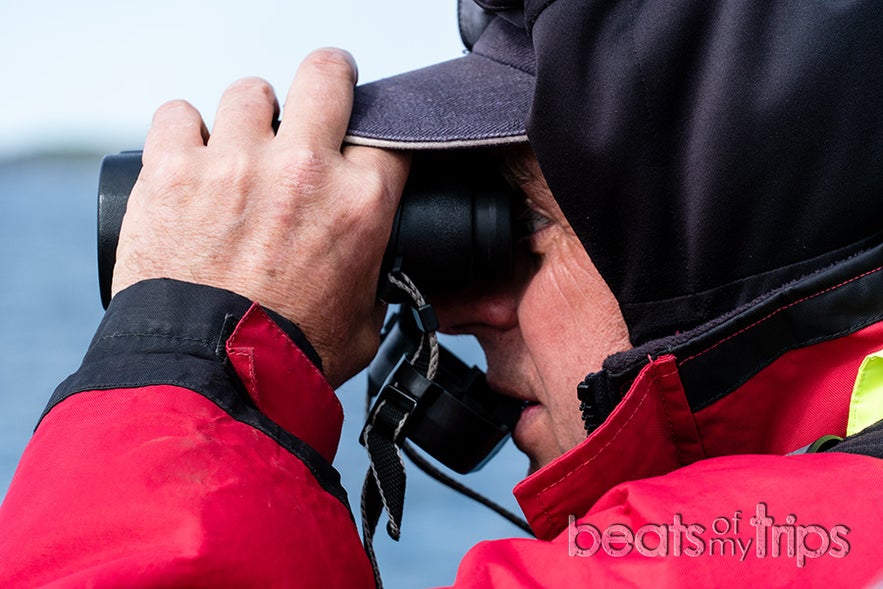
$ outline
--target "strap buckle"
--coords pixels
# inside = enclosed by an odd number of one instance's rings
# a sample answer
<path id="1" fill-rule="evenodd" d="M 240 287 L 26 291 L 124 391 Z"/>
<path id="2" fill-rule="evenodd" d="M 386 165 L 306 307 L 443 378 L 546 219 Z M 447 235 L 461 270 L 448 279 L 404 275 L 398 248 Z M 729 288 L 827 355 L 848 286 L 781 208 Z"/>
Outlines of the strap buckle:
<path id="1" fill-rule="evenodd" d="M 407 425 L 420 411 L 420 407 L 431 403 L 441 392 L 439 385 L 423 376 L 404 356 L 381 389 L 371 409 L 359 438 L 361 444 L 366 445 L 366 432 L 370 430 L 400 447 L 408 431 Z"/>

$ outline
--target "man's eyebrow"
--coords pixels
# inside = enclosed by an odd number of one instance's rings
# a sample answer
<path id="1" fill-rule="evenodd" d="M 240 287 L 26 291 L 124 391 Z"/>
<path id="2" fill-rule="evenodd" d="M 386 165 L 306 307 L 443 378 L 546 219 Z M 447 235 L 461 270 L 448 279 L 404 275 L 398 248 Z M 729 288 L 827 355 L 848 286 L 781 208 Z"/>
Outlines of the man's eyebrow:
<path id="1" fill-rule="evenodd" d="M 535 180 L 535 172 L 526 164 L 527 160 L 524 150 L 518 150 L 512 149 L 502 160 L 500 170 L 505 179 L 515 188 L 520 189 L 522 186 Z"/>
<path id="2" fill-rule="evenodd" d="M 506 151 L 500 161 L 500 172 L 513 189 L 526 200 L 549 211 L 558 207 L 557 202 L 546 182 L 529 146 L 525 145 L 521 145 L 510 148 Z"/>

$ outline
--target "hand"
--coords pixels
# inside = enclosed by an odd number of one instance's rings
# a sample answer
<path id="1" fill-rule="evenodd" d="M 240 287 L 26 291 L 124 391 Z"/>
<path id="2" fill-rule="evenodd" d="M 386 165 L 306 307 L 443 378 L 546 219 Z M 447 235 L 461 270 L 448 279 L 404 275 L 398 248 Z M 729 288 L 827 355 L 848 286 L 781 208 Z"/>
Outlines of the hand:
<path id="1" fill-rule="evenodd" d="M 197 111 L 185 101 L 171 101 L 157 110 L 144 147 L 142 172 L 131 194 L 121 231 L 113 282 L 113 294 L 143 279 L 166 277 L 228 289 L 252 299 L 297 323 L 321 356 L 326 377 L 335 388 L 364 367 L 376 351 L 384 309 L 375 299 L 380 262 L 409 167 L 405 154 L 342 144 L 352 106 L 356 69 L 351 56 L 339 50 L 323 49 L 310 54 L 300 66 L 288 94 L 277 135 L 271 125 L 280 112 L 273 90 L 264 80 L 252 78 L 233 83 L 221 98 L 211 136 Z"/>

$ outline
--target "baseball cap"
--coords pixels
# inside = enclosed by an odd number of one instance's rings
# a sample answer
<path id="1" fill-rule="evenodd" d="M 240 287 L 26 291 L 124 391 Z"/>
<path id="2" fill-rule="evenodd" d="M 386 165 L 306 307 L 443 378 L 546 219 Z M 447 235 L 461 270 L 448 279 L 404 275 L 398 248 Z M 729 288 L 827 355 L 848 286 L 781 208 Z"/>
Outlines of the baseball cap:
<path id="1" fill-rule="evenodd" d="M 359 86 L 356 90 L 353 111 L 345 139 L 347 143 L 395 149 L 441 149 L 491 146 L 527 142 L 525 127 L 533 94 L 535 68 L 532 42 L 523 27 L 516 20 L 484 13 L 482 17 L 487 24 L 467 54 L 462 57 Z M 461 33 L 463 29 L 463 12 L 461 3 Z"/>

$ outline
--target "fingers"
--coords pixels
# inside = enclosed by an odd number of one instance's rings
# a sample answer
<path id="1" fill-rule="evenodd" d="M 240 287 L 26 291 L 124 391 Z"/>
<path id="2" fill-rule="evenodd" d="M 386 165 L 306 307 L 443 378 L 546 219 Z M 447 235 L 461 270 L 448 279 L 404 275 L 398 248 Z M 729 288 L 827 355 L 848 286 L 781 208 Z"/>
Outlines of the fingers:
<path id="1" fill-rule="evenodd" d="M 345 51 L 329 48 L 315 51 L 307 57 L 301 65 L 286 98 L 286 109 L 277 135 L 289 144 L 321 149 L 339 150 L 349 122 L 353 100 L 353 90 L 357 77 L 356 65 L 352 57 Z M 208 144 L 240 144 L 273 138 L 272 126 L 280 111 L 273 89 L 267 82 L 259 78 L 244 78 L 231 85 L 221 98 L 210 139 L 204 123 L 195 108 L 183 101 L 172 101 L 164 105 L 157 111 L 145 145 L 145 159 L 149 158 L 151 152 L 160 153 L 179 147 L 200 147 Z"/>
<path id="2" fill-rule="evenodd" d="M 357 80 L 357 72 L 355 63 L 350 53 L 337 49 L 327 48 L 314 51 L 302 63 L 289 90 L 278 135 L 280 140 L 319 149 L 325 148 L 339 150 L 348 125 L 353 103 L 353 89 Z"/>
<path id="3" fill-rule="evenodd" d="M 221 143 L 236 144 L 249 143 L 273 137 L 272 124 L 280 111 L 273 87 L 263 79 L 252 77 L 239 80 L 228 87 L 220 100 L 209 144 L 217 144 Z"/>
<path id="4" fill-rule="evenodd" d="M 204 146 L 208 136 L 208 132 L 200 114 L 192 105 L 182 100 L 173 100 L 162 105 L 156 112 L 145 142 L 144 153 L 145 161 L 155 155 L 160 155 L 174 149 L 198 147 Z"/>

